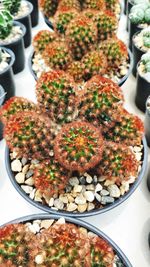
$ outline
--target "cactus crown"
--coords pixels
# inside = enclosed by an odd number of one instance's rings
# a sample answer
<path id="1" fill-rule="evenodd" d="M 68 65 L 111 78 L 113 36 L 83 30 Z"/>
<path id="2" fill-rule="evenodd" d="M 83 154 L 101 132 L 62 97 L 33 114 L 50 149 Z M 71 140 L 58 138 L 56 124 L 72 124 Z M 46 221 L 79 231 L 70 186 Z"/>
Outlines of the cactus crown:
<path id="1" fill-rule="evenodd" d="M 49 18 L 53 16 L 54 16 L 55 13 L 57 9 L 59 0 L 39 0 L 39 3 L 40 7 L 42 10 L 44 14 L 47 18 Z"/>
<path id="2" fill-rule="evenodd" d="M 48 31 L 50 30 L 41 30 L 43 31 L 39 31 L 35 36 L 33 40 L 33 45 L 35 52 L 37 52 L 42 53 L 45 49 L 49 43 L 54 42 L 52 41 L 56 40 L 57 37 L 55 33 L 53 32 Z"/>
<path id="3" fill-rule="evenodd" d="M 2 2 L 5 8 L 13 15 L 15 15 L 19 10 L 21 4 L 21 0 L 2 0 Z"/>
<path id="4" fill-rule="evenodd" d="M 83 8 L 87 9 L 88 8 L 97 10 L 101 10 L 106 9 L 106 5 L 104 0 L 85 0 L 83 3 Z"/>
<path id="5" fill-rule="evenodd" d="M 11 32 L 13 25 L 13 18 L 10 13 L 11 12 L 9 12 L 5 10 L 0 10 L 0 39 L 5 39 Z"/>
<path id="6" fill-rule="evenodd" d="M 80 4 L 78 0 L 62 0 L 59 2 L 58 9 L 58 10 L 62 11 L 60 10 L 65 9 L 67 8 L 68 10 L 71 9 L 69 10 L 73 9 L 77 9 L 75 10 L 80 11 L 81 7 L 80 8 Z"/>

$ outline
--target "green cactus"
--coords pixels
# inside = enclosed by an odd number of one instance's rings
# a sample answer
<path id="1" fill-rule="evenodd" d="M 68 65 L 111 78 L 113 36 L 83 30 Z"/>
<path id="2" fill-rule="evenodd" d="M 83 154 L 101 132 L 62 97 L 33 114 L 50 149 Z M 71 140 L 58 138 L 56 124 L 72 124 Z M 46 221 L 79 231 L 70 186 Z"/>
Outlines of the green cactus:
<path id="1" fill-rule="evenodd" d="M 53 17 L 56 11 L 58 6 L 58 2 L 60 1 L 56 0 L 39 0 L 39 5 L 44 14 L 47 18 Z"/>
<path id="2" fill-rule="evenodd" d="M 139 4 L 132 7 L 130 11 L 129 17 L 132 23 L 136 24 L 147 23 L 149 24 L 150 22 L 150 4 L 144 3 L 140 4 Z"/>
<path id="3" fill-rule="evenodd" d="M 33 43 L 34 51 L 38 53 L 43 53 L 43 52 L 49 43 L 50 43 L 57 40 L 58 39 L 56 34 L 55 33 L 48 30 L 42 30 L 38 32 L 35 36 L 33 40 Z"/>
<path id="4" fill-rule="evenodd" d="M 17 14 L 17 12 L 18 12 L 21 5 L 21 0 L 2 0 L 2 2 L 5 8 L 13 15 Z"/>
<path id="5" fill-rule="evenodd" d="M 11 32 L 13 25 L 13 18 L 10 13 L 11 12 L 9 12 L 5 10 L 1 10 L 0 13 L 0 39 L 2 39 L 2 40 L 8 37 Z"/>
<path id="6" fill-rule="evenodd" d="M 101 10 L 99 11 L 106 9 L 106 5 L 104 0 L 84 0 L 83 4 L 83 8 L 86 9 L 90 9 Z"/>
<path id="7" fill-rule="evenodd" d="M 71 9 L 69 10 L 74 9 L 75 9 L 79 12 L 81 9 L 80 2 L 77 0 L 62 0 L 59 2 L 58 9 L 59 11 L 63 10 L 67 8 L 68 10 Z"/>

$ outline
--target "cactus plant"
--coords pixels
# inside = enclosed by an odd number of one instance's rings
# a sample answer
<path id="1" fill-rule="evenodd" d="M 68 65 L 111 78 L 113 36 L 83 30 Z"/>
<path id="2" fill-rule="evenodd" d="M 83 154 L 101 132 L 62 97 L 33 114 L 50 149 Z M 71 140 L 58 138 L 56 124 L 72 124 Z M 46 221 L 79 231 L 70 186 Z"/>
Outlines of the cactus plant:
<path id="1" fill-rule="evenodd" d="M 121 143 L 107 142 L 104 150 L 103 153 L 102 159 L 97 168 L 97 171 L 99 175 L 104 176 L 106 180 L 111 180 L 115 183 L 119 185 L 123 182 L 129 180 L 131 176 L 133 176 L 137 177 L 138 171 L 138 167 L 139 165 L 137 160 L 136 159 L 135 155 L 129 147 Z"/>
<path id="2" fill-rule="evenodd" d="M 52 140 L 51 125 L 49 120 L 47 117 L 34 113 L 36 112 L 22 112 L 17 115 L 12 116 L 11 118 L 6 125 L 4 129 L 4 136 L 9 147 L 11 151 L 15 151 L 16 152 L 18 156 L 23 157 L 25 156 L 29 158 L 43 160 L 41 159 L 49 158 L 49 155 L 52 148 Z"/>
<path id="3" fill-rule="evenodd" d="M 80 2 L 77 0 L 60 0 L 58 7 L 58 11 L 59 9 L 60 11 L 65 8 L 70 9 L 76 9 L 78 11 L 82 10 L 81 9 Z"/>
<path id="4" fill-rule="evenodd" d="M 68 171 L 61 166 L 58 162 L 53 159 L 49 160 L 45 160 L 39 163 L 34 169 L 34 174 L 33 178 L 35 187 L 43 194 L 47 197 L 51 197 L 55 194 L 59 194 L 64 193 L 64 190 L 67 184 L 69 178 Z"/>
<path id="5" fill-rule="evenodd" d="M 34 239 L 34 234 L 25 228 L 27 227 L 22 224 L 14 224 L 12 225 L 8 225 L 0 229 L 0 266 L 16 266 L 29 267 L 31 262 L 30 253 L 31 255 L 30 246 Z"/>
<path id="6" fill-rule="evenodd" d="M 59 9 L 56 13 L 54 17 L 54 27 L 59 34 L 63 34 L 64 35 L 66 31 L 68 25 L 71 21 L 73 19 L 77 16 L 78 16 L 78 11 L 76 9 L 72 9 L 65 7 L 66 8 Z"/>
<path id="7" fill-rule="evenodd" d="M 61 165 L 65 168 L 69 170 L 83 172 L 89 169 L 94 167 L 100 160 L 102 155 L 103 147 L 103 139 L 100 130 L 93 126 L 93 125 L 86 122 L 81 122 L 77 121 L 63 126 L 61 130 L 56 137 L 54 141 L 54 151 L 55 157 Z"/>
<path id="8" fill-rule="evenodd" d="M 9 35 L 11 32 L 13 25 L 13 18 L 9 12 L 5 10 L 0 10 L 0 39 L 2 39 L 2 40 L 9 36 Z"/>
<path id="9" fill-rule="evenodd" d="M 85 55 L 87 51 L 94 47 L 95 44 L 96 46 L 97 40 L 97 28 L 94 22 L 90 19 L 84 16 L 80 15 L 71 21 L 68 26 L 66 32 L 66 40 L 67 38 L 68 45 L 75 59 L 80 59 Z"/>
<path id="10" fill-rule="evenodd" d="M 42 53 L 45 49 L 49 43 L 54 42 L 52 41 L 57 40 L 57 35 L 55 33 L 48 30 L 42 30 L 38 32 L 33 39 L 33 44 L 32 42 L 34 49 L 34 51 L 38 53 Z"/>
<path id="11" fill-rule="evenodd" d="M 143 30 L 143 42 L 145 47 L 150 48 L 150 28 L 146 28 L 148 29 Z"/>
<path id="12" fill-rule="evenodd" d="M 2 3 L 7 10 L 13 15 L 16 15 L 14 14 L 18 13 L 19 9 L 21 5 L 21 0 L 2 0 Z"/>
<path id="13" fill-rule="evenodd" d="M 132 146 L 141 145 L 143 135 L 144 131 L 144 127 L 142 121 L 136 116 L 129 113 L 124 109 L 122 109 L 122 111 L 120 113 L 120 117 L 118 121 L 109 133 L 107 133 L 106 138 L 115 142 L 121 142 L 129 146 L 131 145 Z"/>
<path id="14" fill-rule="evenodd" d="M 81 61 L 73 61 L 68 67 L 67 71 L 74 79 L 76 83 L 82 83 L 83 81 L 83 75 L 84 67 Z"/>
<path id="15" fill-rule="evenodd" d="M 135 24 L 141 24 L 145 23 L 150 24 L 150 4 L 143 2 L 145 3 L 138 4 L 132 7 L 130 11 L 129 17 L 132 23 Z"/>
<path id="16" fill-rule="evenodd" d="M 149 73 L 150 71 L 150 53 L 149 52 L 145 54 L 141 57 L 141 63 L 143 66 L 142 67 L 142 71 L 145 73 Z"/>
<path id="17" fill-rule="evenodd" d="M 38 103 L 42 111 L 46 111 L 48 116 L 54 121 L 58 123 L 61 123 L 68 122 L 74 119 L 76 115 L 77 111 L 78 104 L 77 95 L 77 87 L 75 84 L 73 79 L 63 71 L 49 71 L 51 72 L 43 73 L 37 82 L 36 91 Z"/>
<path id="18" fill-rule="evenodd" d="M 91 8 L 89 9 L 101 10 L 99 11 L 106 9 L 106 5 L 104 0 L 85 0 L 83 3 L 83 7 L 84 9 Z"/>
<path id="19" fill-rule="evenodd" d="M 100 43 L 99 48 L 99 49 L 103 51 L 103 52 L 106 56 L 108 61 L 109 69 L 112 65 L 112 67 L 119 67 L 122 62 L 126 60 L 127 62 L 128 58 L 128 53 L 126 45 L 120 40 L 116 37 L 112 37 L 114 38 L 110 38 Z"/>
<path id="20" fill-rule="evenodd" d="M 0 112 L 0 120 L 5 124 L 9 121 L 14 114 L 18 114 L 19 112 L 26 111 L 37 111 L 37 105 L 30 101 L 22 97 L 12 97 L 1 107 Z"/>
<path id="21" fill-rule="evenodd" d="M 106 8 L 107 9 L 113 12 L 114 13 L 116 13 L 116 8 L 118 4 L 119 6 L 119 1 L 117 0 L 105 0 Z"/>
<path id="22" fill-rule="evenodd" d="M 39 4 L 41 9 L 46 17 L 49 18 L 53 16 L 54 16 L 55 13 L 57 9 L 59 0 L 39 0 Z"/>
<path id="23" fill-rule="evenodd" d="M 47 46 L 43 52 L 43 58 L 44 58 L 46 63 L 50 68 L 55 69 L 59 69 L 66 70 L 68 66 L 71 62 L 72 60 L 71 53 L 68 48 L 65 42 L 63 41 L 57 42 L 59 41 L 54 41 L 56 42 L 53 42 L 48 45 Z"/>

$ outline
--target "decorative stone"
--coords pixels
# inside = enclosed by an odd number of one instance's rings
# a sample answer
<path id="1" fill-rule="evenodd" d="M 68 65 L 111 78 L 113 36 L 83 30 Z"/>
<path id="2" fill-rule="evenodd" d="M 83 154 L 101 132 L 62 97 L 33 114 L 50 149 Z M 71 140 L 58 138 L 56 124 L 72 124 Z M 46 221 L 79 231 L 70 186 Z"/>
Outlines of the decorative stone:
<path id="1" fill-rule="evenodd" d="M 40 191 L 38 190 L 37 191 L 36 189 L 35 196 L 34 200 L 40 202 L 42 202 L 42 195 Z"/>
<path id="2" fill-rule="evenodd" d="M 51 207 L 54 205 L 54 198 L 50 198 L 48 205 Z"/>
<path id="3" fill-rule="evenodd" d="M 95 190 L 95 186 L 92 184 L 90 184 L 86 186 L 86 190 L 93 191 Z"/>
<path id="4" fill-rule="evenodd" d="M 43 264 L 44 260 L 44 255 L 42 254 L 40 254 L 36 256 L 35 259 L 35 263 L 39 265 L 39 264 Z"/>
<path id="5" fill-rule="evenodd" d="M 89 211 L 94 209 L 95 207 L 96 206 L 92 203 L 88 203 L 87 211 L 88 210 Z"/>
<path id="6" fill-rule="evenodd" d="M 31 160 L 31 164 L 37 165 L 39 162 L 39 160 L 35 159 L 33 160 Z"/>
<path id="7" fill-rule="evenodd" d="M 87 209 L 87 203 L 86 203 L 82 205 L 78 205 L 78 211 L 81 213 L 86 211 Z"/>
<path id="8" fill-rule="evenodd" d="M 38 223 L 34 222 L 33 225 L 34 228 L 37 233 L 40 231 L 40 227 Z"/>
<path id="9" fill-rule="evenodd" d="M 20 160 L 17 159 L 15 160 L 11 163 L 11 167 L 12 171 L 17 172 L 21 172 L 22 168 L 22 164 L 21 164 Z"/>
<path id="10" fill-rule="evenodd" d="M 135 152 L 141 152 L 141 147 L 137 146 L 133 146 L 135 147 L 133 148 Z"/>
<path id="11" fill-rule="evenodd" d="M 82 205 L 86 203 L 86 198 L 82 195 L 84 194 L 82 194 L 78 195 L 75 199 L 75 203 L 77 204 L 81 204 Z"/>
<path id="12" fill-rule="evenodd" d="M 101 202 L 101 195 L 97 193 L 95 193 L 95 197 L 98 202 Z"/>
<path id="13" fill-rule="evenodd" d="M 21 187 L 25 192 L 25 193 L 29 194 L 33 191 L 33 187 L 26 185 L 22 185 Z"/>
<path id="14" fill-rule="evenodd" d="M 64 203 L 59 199 L 55 199 L 54 201 L 54 205 L 57 209 L 62 210 L 64 207 Z"/>
<path id="15" fill-rule="evenodd" d="M 15 177 L 15 178 L 17 182 L 17 183 L 22 184 L 24 183 L 25 179 L 25 174 L 21 172 L 22 173 L 18 173 Z"/>
<path id="16" fill-rule="evenodd" d="M 67 206 L 67 211 L 68 211 L 72 212 L 76 210 L 78 206 L 74 203 L 69 203 Z"/>
<path id="17" fill-rule="evenodd" d="M 109 196 L 102 196 L 101 200 L 101 204 L 106 205 L 104 204 L 113 203 L 114 202 L 114 198 Z"/>
<path id="18" fill-rule="evenodd" d="M 25 184 L 32 186 L 34 185 L 34 181 L 33 177 L 28 178 L 25 182 Z"/>
<path id="19" fill-rule="evenodd" d="M 23 157 L 21 161 L 22 165 L 25 166 L 27 162 L 27 158 Z"/>
<path id="20" fill-rule="evenodd" d="M 87 173 L 84 174 L 84 175 L 86 178 L 86 182 L 90 184 L 90 182 L 91 184 L 93 180 L 91 176 Z"/>
<path id="21" fill-rule="evenodd" d="M 65 224 L 65 220 L 62 216 L 61 218 L 57 220 L 55 224 Z"/>
<path id="22" fill-rule="evenodd" d="M 68 185 L 66 187 L 66 191 L 65 189 L 66 193 L 70 193 L 72 191 L 72 187 Z"/>
<path id="23" fill-rule="evenodd" d="M 29 196 L 31 199 L 34 199 L 36 189 L 33 189 Z"/>
<path id="24" fill-rule="evenodd" d="M 94 193 L 91 191 L 87 191 L 84 193 L 84 197 L 85 197 L 87 201 L 92 202 L 93 202 L 95 197 L 94 198 Z"/>
<path id="25" fill-rule="evenodd" d="M 42 220 L 41 223 L 41 228 L 43 228 L 48 229 L 54 222 L 54 220 L 52 219 L 50 220 Z"/>
<path id="26" fill-rule="evenodd" d="M 69 203 L 68 202 L 68 200 L 67 196 L 61 195 L 60 194 L 59 199 L 65 204 Z"/>
<path id="27" fill-rule="evenodd" d="M 75 185 L 73 189 L 74 192 L 76 193 L 80 193 L 82 190 L 82 186 L 80 185 Z"/>
<path id="28" fill-rule="evenodd" d="M 93 183 L 96 184 L 98 179 L 96 175 L 94 175 L 93 179 Z"/>
<path id="29" fill-rule="evenodd" d="M 77 177 L 73 177 L 69 179 L 69 184 L 72 186 L 78 185 L 79 183 L 79 181 Z"/>
<path id="30" fill-rule="evenodd" d="M 102 190 L 103 188 L 99 182 L 96 186 L 95 191 L 96 192 L 98 192 Z"/>
<path id="31" fill-rule="evenodd" d="M 25 165 L 22 169 L 22 171 L 25 175 L 26 174 L 29 168 L 29 164 Z"/>
<path id="32" fill-rule="evenodd" d="M 114 183 L 114 181 L 108 180 L 106 180 L 104 184 L 107 188 L 109 185 L 115 184 Z"/>
<path id="33" fill-rule="evenodd" d="M 74 198 L 70 195 L 67 196 L 69 202 L 71 203 L 74 202 Z"/>
<path id="34" fill-rule="evenodd" d="M 86 178 L 83 176 L 82 175 L 79 179 L 79 183 L 82 185 L 85 185 L 86 183 Z"/>
<path id="35" fill-rule="evenodd" d="M 104 189 L 103 188 L 100 192 L 100 193 L 102 196 L 106 196 L 109 195 L 109 191 L 108 191 Z"/>
<path id="36" fill-rule="evenodd" d="M 115 185 L 110 185 L 108 186 L 108 190 L 109 192 L 111 197 L 118 198 L 120 197 L 120 191 L 117 185 L 113 184 Z"/>
<path id="37" fill-rule="evenodd" d="M 105 181 L 106 179 L 107 178 L 103 176 L 99 176 L 101 177 L 98 177 L 98 181 L 101 182 Z"/>
<path id="38" fill-rule="evenodd" d="M 26 174 L 26 178 L 30 178 L 34 173 L 32 169 L 30 169 Z"/>

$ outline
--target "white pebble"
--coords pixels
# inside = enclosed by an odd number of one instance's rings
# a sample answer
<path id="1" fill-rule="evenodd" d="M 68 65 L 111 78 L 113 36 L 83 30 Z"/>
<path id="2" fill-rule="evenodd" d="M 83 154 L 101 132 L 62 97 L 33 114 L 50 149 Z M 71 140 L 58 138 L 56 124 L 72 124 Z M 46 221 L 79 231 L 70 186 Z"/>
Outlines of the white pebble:
<path id="1" fill-rule="evenodd" d="M 74 192 L 76 193 L 80 193 L 82 190 L 82 186 L 80 185 L 75 185 L 73 189 Z"/>
<path id="2" fill-rule="evenodd" d="M 47 229 L 53 224 L 54 220 L 42 220 L 41 224 L 41 228 L 43 228 Z"/>
<path id="3" fill-rule="evenodd" d="M 87 201 L 92 202 L 93 202 L 95 197 L 94 196 L 93 192 L 91 191 L 86 191 L 84 194 L 85 197 Z"/>
<path id="4" fill-rule="evenodd" d="M 82 194 L 78 195 L 75 199 L 75 203 L 78 204 L 85 204 L 86 202 L 86 198 L 82 195 L 84 194 Z"/>
<path id="5" fill-rule="evenodd" d="M 113 184 L 115 185 L 109 185 L 107 189 L 108 189 L 109 192 L 111 197 L 119 198 L 120 196 L 120 191 L 117 185 Z"/>
<path id="6" fill-rule="evenodd" d="M 25 182 L 25 184 L 32 186 L 34 185 L 34 181 L 33 177 L 28 178 Z"/>
<path id="7" fill-rule="evenodd" d="M 44 258 L 42 254 L 41 256 L 40 254 L 36 256 L 35 259 L 35 263 L 38 264 L 42 264 L 44 262 Z"/>
<path id="8" fill-rule="evenodd" d="M 17 159 L 15 160 L 11 163 L 11 167 L 12 171 L 17 172 L 21 172 L 22 168 L 22 164 L 21 164 L 20 160 Z"/>
<path id="9" fill-rule="evenodd" d="M 21 187 L 25 192 L 25 193 L 29 194 L 33 191 L 33 187 L 24 185 L 21 186 Z"/>
<path id="10" fill-rule="evenodd" d="M 67 206 L 67 211 L 70 211 L 71 212 L 76 210 L 78 206 L 74 203 L 69 203 Z"/>
<path id="11" fill-rule="evenodd" d="M 102 190 L 103 188 L 99 182 L 96 186 L 95 191 L 96 192 L 98 192 Z"/>
<path id="12" fill-rule="evenodd" d="M 25 174 L 23 173 L 18 173 L 15 177 L 15 178 L 17 182 L 17 183 L 21 184 L 24 183 L 25 179 Z"/>
<path id="13" fill-rule="evenodd" d="M 32 200 L 33 198 L 34 200 L 35 194 L 36 189 L 33 189 L 29 196 Z"/>

